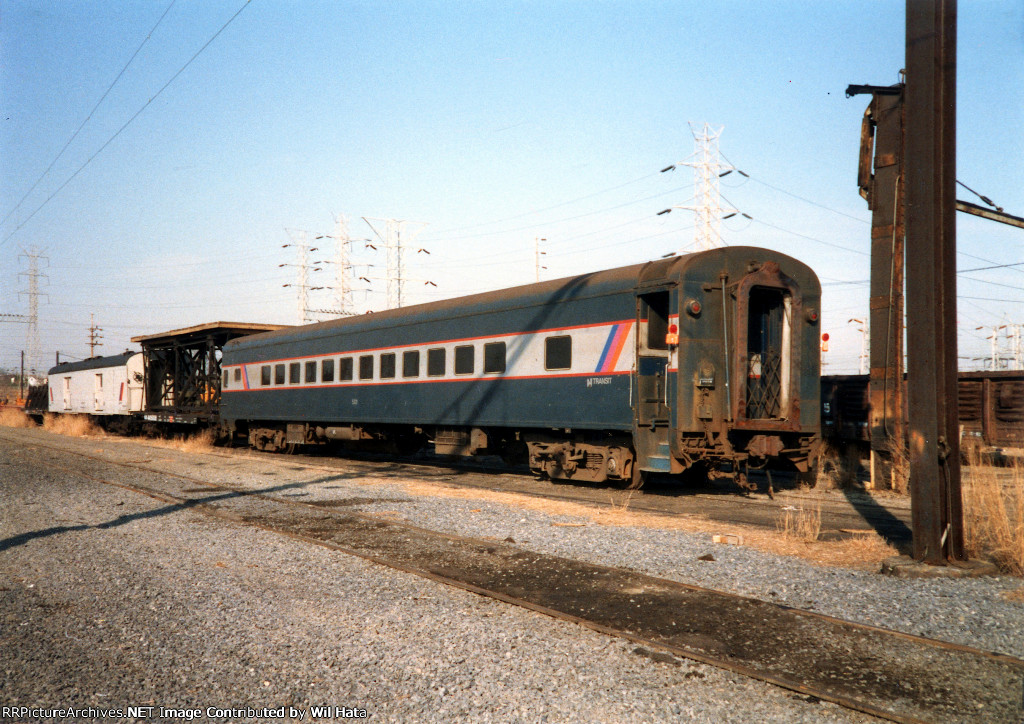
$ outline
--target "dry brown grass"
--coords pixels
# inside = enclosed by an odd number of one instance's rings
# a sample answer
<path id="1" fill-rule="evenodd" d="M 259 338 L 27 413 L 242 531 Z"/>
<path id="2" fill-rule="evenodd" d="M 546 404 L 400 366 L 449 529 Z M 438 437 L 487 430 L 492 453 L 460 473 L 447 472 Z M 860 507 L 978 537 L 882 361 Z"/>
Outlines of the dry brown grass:
<path id="1" fill-rule="evenodd" d="M 859 472 L 861 468 L 860 451 L 856 444 L 844 445 L 840 450 L 826 442 L 821 448 L 816 467 L 816 475 L 814 487 L 823 490 L 851 488 L 857 486 Z"/>
<path id="2" fill-rule="evenodd" d="M 154 439 L 146 440 L 145 444 L 158 447 L 173 449 L 188 453 L 199 453 L 208 452 L 214 449 L 215 435 L 212 430 L 206 429 L 191 435 L 183 435 L 168 439 Z"/>
<path id="3" fill-rule="evenodd" d="M 1024 465 L 1018 463 L 1008 468 L 1002 468 L 984 464 L 976 458 L 962 481 L 963 497 L 965 548 L 971 558 L 990 558 L 1002 571 L 1016 575 L 1024 575 Z"/>
<path id="4" fill-rule="evenodd" d="M 836 448 L 826 443 L 821 446 L 815 469 L 814 487 L 823 490 L 835 489 L 842 486 L 844 477 L 842 460 Z"/>
<path id="5" fill-rule="evenodd" d="M 820 535 L 821 527 L 821 515 L 820 504 L 812 506 L 801 507 L 787 506 L 781 510 L 776 523 L 776 528 L 783 538 L 807 542 L 817 541 Z"/>
<path id="6" fill-rule="evenodd" d="M 709 534 L 733 534 L 741 537 L 745 546 L 774 554 L 797 557 L 817 564 L 876 570 L 883 560 L 898 555 L 898 551 L 875 533 L 860 535 L 852 539 L 836 541 L 806 540 L 783 536 L 775 532 L 749 526 L 712 521 L 700 515 L 662 515 L 629 510 L 630 493 L 624 493 L 607 508 L 596 509 L 590 506 L 571 502 L 546 500 L 518 494 L 475 489 L 455 488 L 429 483 L 404 483 L 397 483 L 408 494 L 500 503 L 552 515 L 565 515 L 587 520 L 590 525 L 641 527 Z M 385 480 L 372 479 L 366 482 L 379 483 Z"/>
<path id="7" fill-rule="evenodd" d="M 100 428 L 93 423 L 87 415 L 73 415 L 67 414 L 63 415 L 45 414 L 43 425 L 44 430 L 57 434 L 74 437 L 98 437 L 106 435 Z"/>
<path id="8" fill-rule="evenodd" d="M 0 410 L 0 426 L 12 428 L 29 428 L 36 427 L 36 423 L 21 410 L 9 408 Z"/>

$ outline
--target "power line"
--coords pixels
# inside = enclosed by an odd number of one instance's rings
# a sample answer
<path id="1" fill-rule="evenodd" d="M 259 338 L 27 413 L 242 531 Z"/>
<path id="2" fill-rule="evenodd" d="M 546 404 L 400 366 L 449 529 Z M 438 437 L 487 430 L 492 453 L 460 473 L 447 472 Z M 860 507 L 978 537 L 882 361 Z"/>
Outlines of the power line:
<path id="1" fill-rule="evenodd" d="M 242 12 L 252 0 L 245 0 L 244 4 L 164 85 L 134 114 L 94 153 L 63 183 L 54 191 L 20 224 L 0 242 L 0 246 L 6 243 L 73 180 L 158 98 L 216 39 Z"/>
<path id="2" fill-rule="evenodd" d="M 768 183 L 741 170 L 733 164 L 724 154 L 720 154 L 725 161 L 742 175 L 762 185 L 791 197 L 822 209 L 866 224 L 871 222 L 864 219 L 838 210 Z"/>
<path id="3" fill-rule="evenodd" d="M 1014 263 L 1002 264 L 997 265 L 961 270 L 957 273 L 964 273 L 996 269 L 1015 267 L 1024 265 L 1024 262 L 1018 262 Z"/>
<path id="4" fill-rule="evenodd" d="M 623 188 L 658 175 L 657 173 L 651 173 L 623 183 L 618 185 L 549 206 L 525 212 L 501 219 L 445 229 L 438 230 L 432 234 L 431 238 L 454 231 L 458 231 L 486 226 L 493 224 L 503 223 L 536 214 L 555 209 Z"/>
<path id="5" fill-rule="evenodd" d="M 176 0 L 171 0 L 171 2 L 155 24 L 100 98 L 81 124 L 74 132 L 45 170 L 33 184 L 25 194 L 4 218 L 0 221 L 0 225 L 4 224 L 12 216 L 39 184 L 49 173 L 60 158 L 86 125 L 134 60 L 173 6 Z"/>
<path id="6" fill-rule="evenodd" d="M 543 226 L 575 220 L 615 210 L 654 199 L 689 188 L 694 184 L 688 184 L 683 186 L 664 192 L 610 207 L 569 217 L 565 217 L 515 228 L 484 233 L 447 237 L 445 241 L 477 238 L 534 229 Z"/>
<path id="7" fill-rule="evenodd" d="M 829 242 L 796 232 L 791 231 L 773 224 L 756 219 L 751 220 L 755 222 L 783 232 L 795 236 L 828 246 L 864 256 L 870 257 L 869 253 L 856 249 Z"/>

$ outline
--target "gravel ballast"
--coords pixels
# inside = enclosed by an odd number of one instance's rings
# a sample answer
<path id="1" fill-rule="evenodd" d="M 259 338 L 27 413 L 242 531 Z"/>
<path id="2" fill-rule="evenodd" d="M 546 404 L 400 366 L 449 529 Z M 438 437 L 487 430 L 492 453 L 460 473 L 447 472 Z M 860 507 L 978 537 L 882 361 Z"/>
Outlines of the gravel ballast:
<path id="1" fill-rule="evenodd" d="M 52 706 L 61 701 L 84 705 L 234 706 L 331 705 L 365 708 L 378 721 L 661 721 L 722 719 L 732 721 L 864 721 L 867 717 L 738 676 L 654 652 L 539 615 L 266 532 L 180 510 L 164 515 L 146 514 L 162 507 L 151 499 L 50 470 L 24 467 L 12 443 L 0 441 L 0 469 L 5 505 L 0 519 L 3 633 L 3 705 Z M 309 501 L 348 500 L 354 510 L 390 516 L 396 509 L 411 524 L 462 535 L 514 540 L 524 548 L 633 569 L 668 578 L 1020 656 L 1024 607 L 998 595 L 1021 584 L 1001 579 L 908 581 L 813 565 L 737 547 L 713 546 L 708 535 L 638 528 L 557 526 L 580 521 L 488 502 L 406 495 L 396 483 L 350 479 L 280 459 L 200 456 L 124 443 L 65 440 L 34 431 L 18 432 L 22 441 L 60 444 L 253 490 L 297 482 L 284 493 Z M 696 560 L 713 551 L 715 562 Z"/>

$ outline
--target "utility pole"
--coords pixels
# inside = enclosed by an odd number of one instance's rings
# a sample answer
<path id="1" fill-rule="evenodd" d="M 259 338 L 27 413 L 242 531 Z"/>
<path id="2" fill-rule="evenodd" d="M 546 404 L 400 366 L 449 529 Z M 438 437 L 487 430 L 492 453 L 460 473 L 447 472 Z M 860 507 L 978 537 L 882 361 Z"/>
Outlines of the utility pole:
<path id="1" fill-rule="evenodd" d="M 957 10 L 955 0 L 906 0 L 906 255 L 915 261 L 907 270 L 907 293 L 911 300 L 912 322 L 908 327 L 909 456 L 914 560 L 935 566 L 965 560 L 961 484 L 958 403 L 958 346 L 956 320 L 956 70 Z"/>
<path id="2" fill-rule="evenodd" d="M 850 85 L 846 97 L 866 93 L 873 95 L 862 120 L 858 182 L 859 190 L 872 212 L 871 231 L 871 264 L 868 325 L 870 331 L 869 382 L 870 483 L 873 488 L 893 488 L 892 447 L 904 445 L 903 394 L 904 237 L 905 193 L 904 83 L 891 86 Z"/>
<path id="3" fill-rule="evenodd" d="M 868 348 L 869 328 L 862 319 L 856 318 L 851 318 L 847 323 L 857 323 L 861 325 L 858 329 L 862 337 L 862 348 L 859 363 L 859 373 L 862 375 L 866 373 L 866 365 L 868 358 Z"/>
<path id="4" fill-rule="evenodd" d="M 95 357 L 95 348 L 103 345 L 99 340 L 103 338 L 99 333 L 103 331 L 102 328 L 95 326 L 94 315 L 90 313 L 89 341 L 88 345 L 90 349 L 89 358 Z"/>
<path id="5" fill-rule="evenodd" d="M 873 96 L 862 127 L 859 185 L 872 210 L 871 317 L 871 390 L 872 480 L 886 478 L 890 463 L 879 446 L 882 434 L 891 434 L 900 446 L 908 439 L 914 561 L 936 566 L 965 561 L 959 443 L 956 304 L 955 213 L 962 207 L 955 197 L 956 26 L 956 0 L 906 0 L 906 82 L 889 87 L 850 85 L 846 96 L 869 92 Z M 899 328 L 902 312 L 900 269 L 904 259 L 914 259 L 905 276 L 909 305 L 907 339 L 909 435 L 901 431 L 902 404 L 896 405 L 903 373 L 892 374 L 894 361 L 898 368 L 902 354 L 890 355 L 903 338 Z"/>
<path id="6" fill-rule="evenodd" d="M 403 306 L 404 286 L 407 281 L 404 270 L 404 261 L 405 245 L 410 244 L 426 226 L 426 222 L 414 222 L 403 220 L 362 217 L 385 246 L 386 254 L 386 286 L 387 292 L 386 309 L 393 309 Z M 411 231 L 407 230 L 407 225 L 419 226 Z M 418 249 L 417 253 L 430 253 L 424 249 Z"/>
<path id="7" fill-rule="evenodd" d="M 40 361 L 40 345 L 38 323 L 38 315 L 39 297 L 48 295 L 39 293 L 39 280 L 47 278 L 45 274 L 39 271 L 40 261 L 48 262 L 48 258 L 39 250 L 33 247 L 19 255 L 19 259 L 23 257 L 28 261 L 28 271 L 19 273 L 19 277 L 27 277 L 28 289 L 19 293 L 28 296 L 29 305 L 28 324 L 26 337 L 27 361 L 29 372 L 34 374 Z"/>

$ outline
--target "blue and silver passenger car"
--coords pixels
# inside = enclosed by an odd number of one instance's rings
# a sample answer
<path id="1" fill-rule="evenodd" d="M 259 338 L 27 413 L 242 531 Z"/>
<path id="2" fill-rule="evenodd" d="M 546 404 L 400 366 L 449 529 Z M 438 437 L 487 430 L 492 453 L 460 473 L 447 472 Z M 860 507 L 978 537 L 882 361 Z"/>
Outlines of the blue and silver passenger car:
<path id="1" fill-rule="evenodd" d="M 585 275 L 245 337 L 223 347 L 221 422 L 232 435 L 245 435 L 252 446 L 266 451 L 335 440 L 351 445 L 387 445 L 410 451 L 430 442 L 439 454 L 497 453 L 507 457 L 526 456 L 533 471 L 555 478 L 639 485 L 646 472 L 679 473 L 697 464 L 715 467 L 726 461 L 735 467 L 783 460 L 804 471 L 819 441 L 818 279 L 806 264 L 763 248 L 730 247 Z"/>

